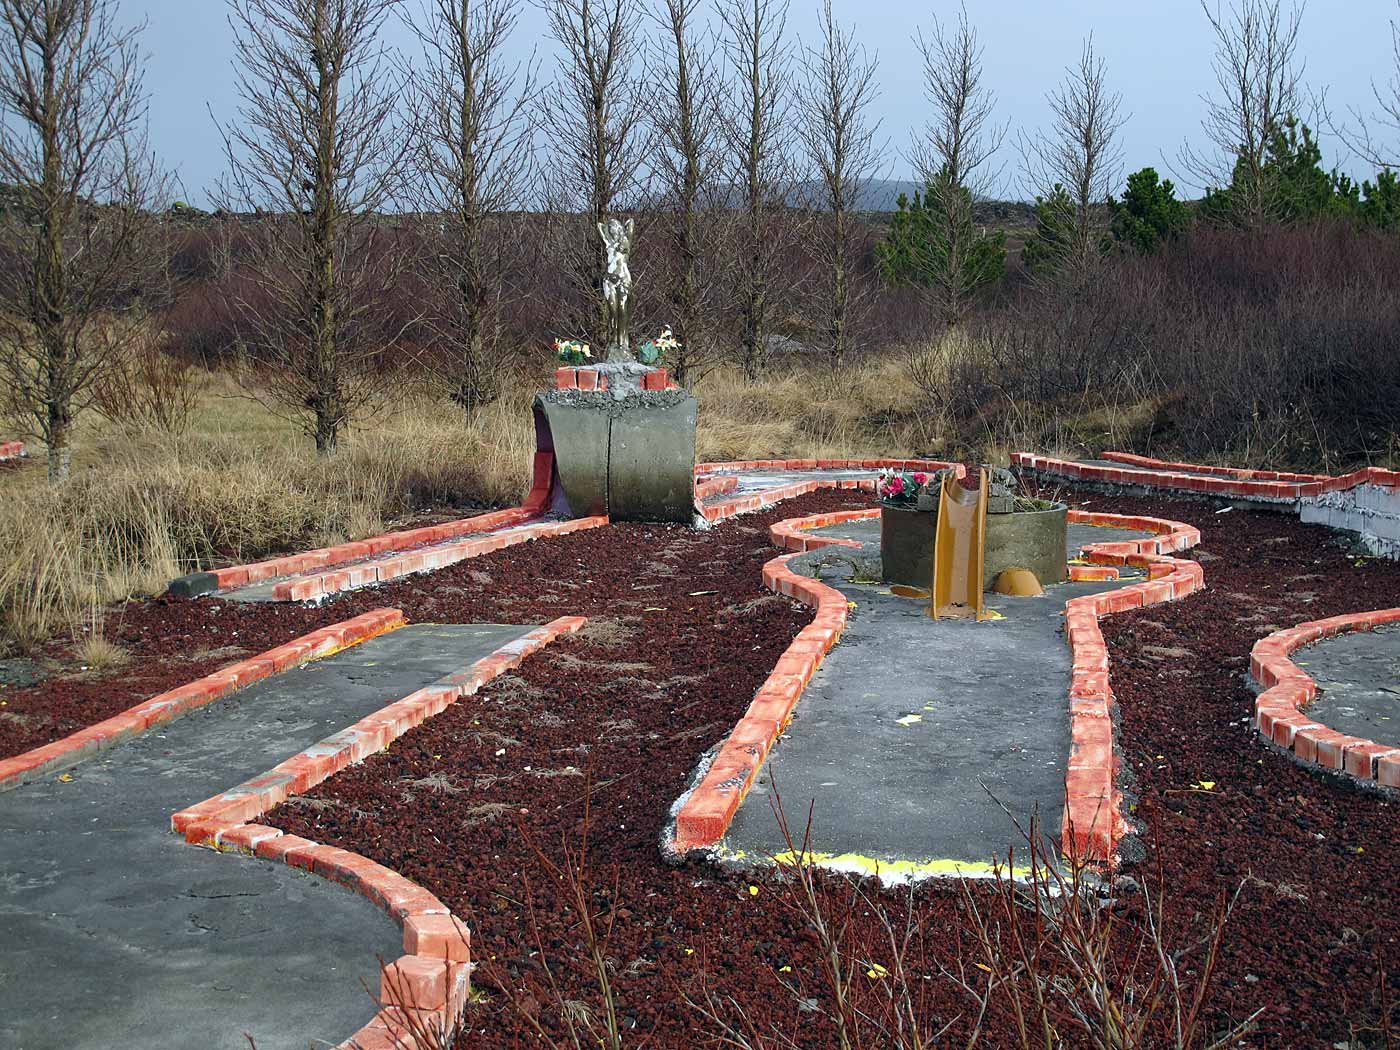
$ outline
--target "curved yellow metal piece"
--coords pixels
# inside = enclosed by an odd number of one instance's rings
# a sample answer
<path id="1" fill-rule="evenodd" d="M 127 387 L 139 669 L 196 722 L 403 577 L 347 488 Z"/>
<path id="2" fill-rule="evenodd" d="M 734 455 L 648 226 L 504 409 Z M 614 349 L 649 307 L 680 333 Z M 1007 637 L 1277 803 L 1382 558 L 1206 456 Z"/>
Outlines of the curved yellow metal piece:
<path id="1" fill-rule="evenodd" d="M 979 620 L 988 619 L 983 596 L 983 580 L 985 559 L 988 476 L 984 467 L 979 473 L 979 486 L 975 492 L 964 488 L 950 473 L 941 485 L 933 564 L 932 597 L 928 613 L 933 619 L 973 617 Z"/>

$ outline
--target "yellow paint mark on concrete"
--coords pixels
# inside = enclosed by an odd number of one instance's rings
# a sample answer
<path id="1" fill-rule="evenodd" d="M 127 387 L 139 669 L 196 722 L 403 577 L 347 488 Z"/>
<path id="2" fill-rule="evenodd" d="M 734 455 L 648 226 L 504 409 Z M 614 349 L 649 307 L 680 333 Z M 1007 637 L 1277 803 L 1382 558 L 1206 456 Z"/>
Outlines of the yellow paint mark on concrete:
<path id="1" fill-rule="evenodd" d="M 805 855 L 806 862 L 816 867 L 831 871 L 866 876 L 877 876 L 889 884 L 905 883 L 935 877 L 966 878 L 992 878 L 999 872 L 1005 877 L 1021 879 L 1028 878 L 1032 872 L 1029 866 L 1017 866 L 995 865 L 954 859 L 904 860 L 883 860 L 855 853 L 834 854 L 810 852 Z M 774 855 L 772 859 L 781 865 L 797 863 L 798 855 L 790 851 Z M 748 854 L 742 851 L 725 850 L 723 856 L 726 860 L 741 861 L 748 859 Z"/>
<path id="2" fill-rule="evenodd" d="M 898 724 L 907 726 L 922 722 L 922 716 L 915 714 L 908 714 L 896 720 Z"/>

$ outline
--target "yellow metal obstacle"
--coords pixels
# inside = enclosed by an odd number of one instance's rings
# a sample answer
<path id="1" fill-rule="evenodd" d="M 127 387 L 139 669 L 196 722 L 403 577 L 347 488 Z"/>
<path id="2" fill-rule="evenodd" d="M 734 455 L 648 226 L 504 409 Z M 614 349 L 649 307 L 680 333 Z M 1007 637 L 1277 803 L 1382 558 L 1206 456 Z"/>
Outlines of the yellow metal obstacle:
<path id="1" fill-rule="evenodd" d="M 934 549 L 932 589 L 929 613 L 933 619 L 974 617 L 979 620 L 990 618 L 984 604 L 983 591 L 989 478 L 984 467 L 979 472 L 979 484 L 975 492 L 964 488 L 951 473 L 944 478 L 941 488 Z"/>

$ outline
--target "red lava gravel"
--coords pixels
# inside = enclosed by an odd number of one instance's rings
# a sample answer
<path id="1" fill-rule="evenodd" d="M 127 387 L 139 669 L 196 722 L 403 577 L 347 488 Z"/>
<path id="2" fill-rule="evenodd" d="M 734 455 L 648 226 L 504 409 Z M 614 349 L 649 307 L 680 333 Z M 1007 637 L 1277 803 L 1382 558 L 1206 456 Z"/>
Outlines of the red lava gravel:
<path id="1" fill-rule="evenodd" d="M 871 504 L 867 496 L 826 491 L 703 531 L 628 524 L 525 545 L 312 608 L 160 600 L 129 605 L 118 637 L 139 659 L 119 682 L 56 682 L 7 693 L 9 709 L 39 716 L 33 743 L 106 715 L 239 655 L 197 655 L 229 645 L 256 652 L 311 629 L 386 604 L 403 608 L 412 621 L 540 623 L 570 613 L 592 618 L 584 632 L 533 657 L 519 670 L 271 815 L 269 824 L 385 862 L 434 892 L 471 924 L 480 994 L 458 1048 L 542 1046 L 532 1023 L 559 1034 L 565 1012 L 577 1017 L 600 1006 L 577 913 L 540 854 L 558 863 L 565 843 L 578 846 L 587 821 L 591 905 L 613 924 L 605 951 L 627 1046 L 708 1046 L 716 1027 L 693 1006 L 709 992 L 730 1020 L 744 1014 L 769 1045 L 838 1046 L 815 943 L 794 907 L 794 890 L 769 877 L 730 875 L 704 864 L 666 866 L 657 847 L 665 822 L 699 755 L 725 735 L 810 612 L 762 590 L 759 569 L 773 555 L 766 526 L 784 518 Z M 1332 533 L 1281 514 L 1215 513 L 1209 503 L 1080 495 L 1094 509 L 1176 518 L 1202 527 L 1205 593 L 1104 621 L 1121 713 L 1119 740 L 1147 860 L 1128 872 L 1154 888 L 1160 870 L 1168 922 L 1184 944 L 1200 936 L 1221 893 L 1239 893 L 1205 1015 L 1216 1033 L 1261 1009 L 1257 1028 L 1237 1046 L 1327 1048 L 1374 1023 L 1394 1002 L 1377 991 L 1400 957 L 1400 917 L 1391 904 L 1400 879 L 1394 805 L 1303 769 L 1254 739 L 1246 656 L 1257 637 L 1303 620 L 1400 604 L 1400 564 L 1352 557 Z M 920 1018 L 949 1032 L 938 1045 L 965 1046 L 977 1006 L 946 972 L 976 965 L 968 899 L 956 883 L 862 897 L 847 916 L 860 962 L 852 987 L 871 1005 L 891 986 L 894 956 L 875 915 L 881 910 L 916 930 L 903 970 L 915 983 Z M 1017 1046 L 1006 1002 L 993 999 L 980 1046 Z M 1121 967 L 1131 967 L 1142 944 L 1125 921 L 1114 944 Z M 1141 899 L 1127 894 L 1114 908 L 1132 920 Z M 1138 1046 L 1173 1046 L 1159 1026 Z M 1059 1045 L 1088 1045 L 1067 1025 Z"/>

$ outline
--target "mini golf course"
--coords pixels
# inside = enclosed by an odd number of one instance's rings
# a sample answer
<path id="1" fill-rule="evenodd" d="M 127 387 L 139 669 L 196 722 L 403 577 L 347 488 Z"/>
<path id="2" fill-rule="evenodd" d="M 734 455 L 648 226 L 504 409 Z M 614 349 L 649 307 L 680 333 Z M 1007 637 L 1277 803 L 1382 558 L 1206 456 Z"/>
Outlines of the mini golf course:
<path id="1" fill-rule="evenodd" d="M 1188 938 L 1201 935 L 1221 894 L 1237 895 L 1206 1010 L 1216 1029 L 1260 1012 L 1248 1045 L 1329 1047 L 1379 1023 L 1394 1004 L 1384 978 L 1400 961 L 1395 795 L 1400 759 L 1391 714 L 1400 564 L 1359 553 L 1348 535 L 1283 514 L 1222 507 L 1299 498 L 1300 480 L 1224 479 L 1294 489 L 1218 494 L 1172 481 L 1216 475 L 1159 469 L 1149 485 L 1054 486 L 1077 515 L 1070 541 L 1091 563 L 1038 598 L 990 598 L 998 620 L 938 620 L 823 554 L 869 543 L 876 462 L 723 464 L 698 471 L 697 504 L 708 527 L 605 521 L 323 588 L 312 600 L 238 601 L 251 580 L 129 605 L 115 639 L 137 657 L 122 673 L 97 680 L 53 678 L 0 691 L 0 944 L 0 1042 L 18 1047 L 197 1046 L 348 1046 L 402 1046 L 393 1006 L 463 1020 L 458 1047 L 538 1045 L 526 1013 L 560 1035 L 560 1013 L 539 999 L 545 957 L 567 1000 L 596 995 L 567 892 L 545 864 L 584 837 L 600 872 L 594 903 L 611 917 L 609 951 L 623 1028 L 631 1045 L 696 1046 L 698 989 L 715 989 L 761 1027 L 799 1032 L 798 1046 L 831 1046 L 815 945 L 759 855 L 773 848 L 772 783 L 800 825 L 809 809 L 817 852 L 915 880 L 885 903 L 918 930 L 912 962 L 934 976 L 968 958 L 966 896 L 958 881 L 920 876 L 979 872 L 1018 842 L 1006 814 L 1035 814 L 1064 847 L 1097 855 L 1106 875 L 1163 886 L 1166 921 Z M 930 979 L 920 1007 L 957 1037 L 972 1023 L 966 995 L 951 982 Z M 527 520 L 411 541 L 400 552 L 483 539 L 559 512 L 536 500 Z M 321 551 L 277 582 L 373 561 L 391 547 L 337 563 Z M 1006 1045 L 1011 1016 L 995 1002 L 981 1021 L 985 1045 Z M 883 930 L 866 918 L 855 930 L 878 981 Z M 1140 900 L 1119 891 L 1125 924 L 1141 917 Z M 365 989 L 394 992 L 380 1013 Z"/>

